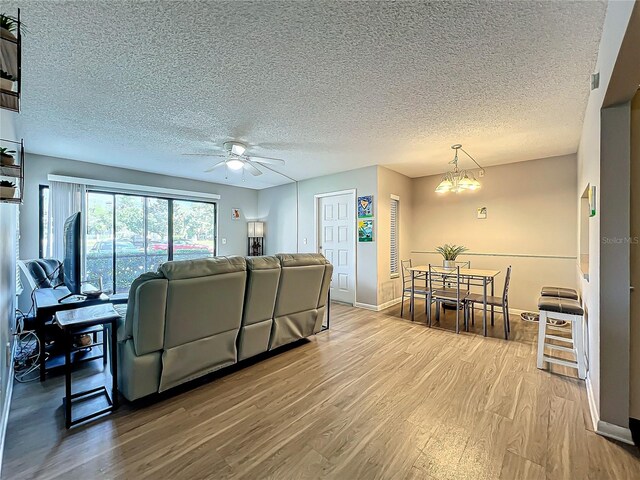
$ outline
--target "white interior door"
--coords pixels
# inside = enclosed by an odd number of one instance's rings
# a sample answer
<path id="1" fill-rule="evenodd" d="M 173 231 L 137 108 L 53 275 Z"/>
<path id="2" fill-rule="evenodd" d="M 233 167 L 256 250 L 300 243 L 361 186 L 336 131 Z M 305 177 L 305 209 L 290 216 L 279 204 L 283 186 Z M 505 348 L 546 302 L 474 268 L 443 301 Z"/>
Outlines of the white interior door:
<path id="1" fill-rule="evenodd" d="M 331 285 L 331 296 L 332 300 L 355 304 L 355 221 L 354 214 L 355 208 L 353 195 L 348 193 L 322 197 L 319 198 L 317 207 L 318 211 L 318 251 L 323 254 L 334 267 Z"/>

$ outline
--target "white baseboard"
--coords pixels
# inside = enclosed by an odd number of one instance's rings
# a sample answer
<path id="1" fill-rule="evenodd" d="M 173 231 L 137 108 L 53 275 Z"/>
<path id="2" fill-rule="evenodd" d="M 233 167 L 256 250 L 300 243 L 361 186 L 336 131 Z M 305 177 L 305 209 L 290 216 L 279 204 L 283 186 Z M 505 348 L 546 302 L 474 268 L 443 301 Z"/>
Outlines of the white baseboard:
<path id="1" fill-rule="evenodd" d="M 375 305 L 358 302 L 355 303 L 355 307 L 369 310 L 374 311 L 381 311 L 386 309 L 401 302 L 401 297 L 392 300 L 379 305 Z"/>
<path id="2" fill-rule="evenodd" d="M 593 393 L 592 385 L 590 380 L 589 371 L 585 380 L 585 385 L 587 393 L 587 397 L 588 401 L 591 418 L 594 431 L 597 431 L 598 427 L 599 416 L 597 407 L 595 401 L 595 397 Z"/>
<path id="3" fill-rule="evenodd" d="M 634 445 L 634 444 L 630 429 L 627 427 L 623 427 L 613 424 L 609 423 L 599 420 L 596 432 L 601 435 L 627 444 Z"/>
<path id="4" fill-rule="evenodd" d="M 0 412 L 0 477 L 2 473 L 2 464 L 4 449 L 6 432 L 11 404 L 13 386 L 14 382 L 14 360 L 17 346 L 17 342 L 14 340 L 12 350 L 7 382 L 5 403 L 4 401 L 2 412 Z"/>
<path id="5" fill-rule="evenodd" d="M 591 383 L 589 376 L 586 377 L 586 387 L 589 406 L 594 431 L 600 435 L 632 445 L 635 445 L 629 428 L 613 424 L 600 420 L 598 409 L 597 409 Z"/>

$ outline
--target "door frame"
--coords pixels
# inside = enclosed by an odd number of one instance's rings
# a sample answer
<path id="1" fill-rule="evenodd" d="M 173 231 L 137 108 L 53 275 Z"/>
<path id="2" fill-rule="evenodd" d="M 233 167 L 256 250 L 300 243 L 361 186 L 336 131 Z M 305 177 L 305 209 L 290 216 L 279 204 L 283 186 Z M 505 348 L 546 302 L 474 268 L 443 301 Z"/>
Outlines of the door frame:
<path id="1" fill-rule="evenodd" d="M 354 256 L 353 275 L 354 281 L 353 292 L 353 301 L 352 306 L 355 306 L 357 302 L 357 267 L 358 263 L 357 240 L 356 224 L 357 220 L 357 207 L 356 203 L 357 195 L 357 190 L 354 188 L 344 190 L 315 194 L 314 197 L 314 250 L 317 253 L 323 253 L 318 251 L 320 230 L 318 223 L 321 217 L 319 213 L 319 207 L 321 198 L 350 194 L 351 198 L 354 215 L 352 229 L 353 230 L 352 239 Z"/>

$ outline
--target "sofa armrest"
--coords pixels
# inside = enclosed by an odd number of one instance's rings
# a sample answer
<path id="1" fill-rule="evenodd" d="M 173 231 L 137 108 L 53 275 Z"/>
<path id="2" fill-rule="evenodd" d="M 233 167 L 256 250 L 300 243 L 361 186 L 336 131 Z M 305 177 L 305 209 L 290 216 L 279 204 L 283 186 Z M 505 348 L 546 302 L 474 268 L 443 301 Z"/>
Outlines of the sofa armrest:
<path id="1" fill-rule="evenodd" d="M 114 308 L 120 316 L 116 323 L 117 329 L 117 338 L 118 342 L 123 342 L 132 337 L 131 335 L 127 335 L 125 327 L 126 316 L 127 310 L 127 304 L 114 304 Z"/>

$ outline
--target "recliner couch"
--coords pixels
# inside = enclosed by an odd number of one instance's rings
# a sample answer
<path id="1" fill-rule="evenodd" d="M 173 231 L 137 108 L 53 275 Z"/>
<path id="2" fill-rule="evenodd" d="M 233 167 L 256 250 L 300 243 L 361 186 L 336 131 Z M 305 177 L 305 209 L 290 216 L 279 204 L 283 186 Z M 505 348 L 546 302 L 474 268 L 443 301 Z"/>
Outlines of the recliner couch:
<path id="1" fill-rule="evenodd" d="M 166 262 L 158 268 L 157 273 L 144 273 L 131 284 L 128 305 L 115 306 L 123 316 L 118 328 L 119 391 L 130 401 L 163 391 L 264 352 L 312 335 L 321 330 L 327 304 L 328 293 L 333 267 L 321 254 L 281 254 L 276 256 L 252 257 L 217 257 L 194 260 Z"/>

